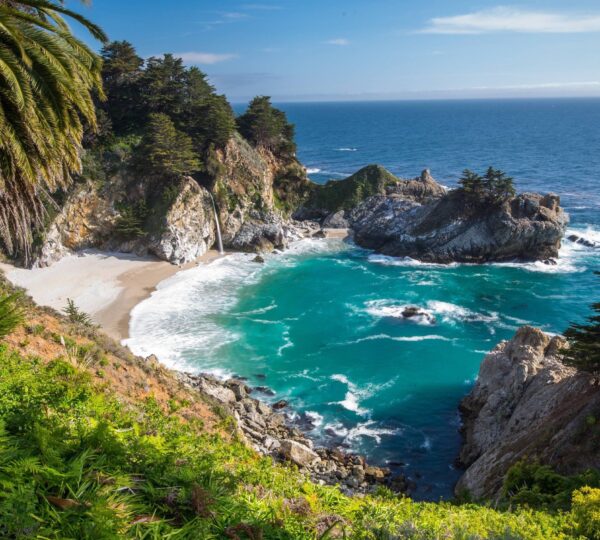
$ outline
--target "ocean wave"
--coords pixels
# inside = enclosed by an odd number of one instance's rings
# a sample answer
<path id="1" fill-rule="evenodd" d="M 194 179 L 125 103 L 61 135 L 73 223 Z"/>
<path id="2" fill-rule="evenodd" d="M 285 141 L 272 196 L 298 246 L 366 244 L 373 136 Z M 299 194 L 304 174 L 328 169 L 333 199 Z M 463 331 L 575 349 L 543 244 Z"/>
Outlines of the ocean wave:
<path id="1" fill-rule="evenodd" d="M 278 348 L 277 352 L 277 356 L 283 356 L 283 351 L 288 348 L 294 347 L 294 343 L 292 341 L 289 336 L 289 330 L 285 330 L 282 337 L 284 341 L 284 343 Z"/>
<path id="2" fill-rule="evenodd" d="M 321 172 L 321 169 L 319 168 L 306 168 L 306 173 L 309 174 L 316 174 Z"/>
<path id="3" fill-rule="evenodd" d="M 368 420 L 365 422 L 356 424 L 356 426 L 349 429 L 345 438 L 345 442 L 351 443 L 356 441 L 357 439 L 366 437 L 374 439 L 377 444 L 380 444 L 383 436 L 393 436 L 401 434 L 402 430 L 399 428 L 378 427 L 378 423 L 373 420 Z"/>
<path id="4" fill-rule="evenodd" d="M 322 415 L 315 411 L 310 411 L 310 410 L 305 412 L 305 414 L 313 425 L 317 428 L 320 427 L 323 423 L 324 419 L 323 415 Z"/>
<path id="5" fill-rule="evenodd" d="M 349 147 L 339 147 L 341 148 L 337 148 L 336 151 L 343 152 L 356 152 L 357 150 L 357 148 Z"/>
<path id="6" fill-rule="evenodd" d="M 376 334 L 350 341 L 344 342 L 343 345 L 357 344 L 365 341 L 382 340 L 387 340 L 399 342 L 416 342 L 432 340 L 446 341 L 448 342 L 453 340 L 440 335 L 433 334 L 431 335 L 402 336 L 391 336 L 387 334 Z"/>
<path id="7" fill-rule="evenodd" d="M 355 413 L 360 416 L 368 416 L 372 411 L 361 406 L 361 402 L 376 395 L 383 390 L 392 386 L 397 382 L 395 377 L 384 383 L 369 383 L 361 387 L 358 386 L 348 379 L 347 375 L 339 374 L 334 374 L 330 376 L 331 380 L 339 382 L 347 386 L 347 391 L 343 400 L 336 402 L 330 402 L 329 405 L 340 405 L 346 409 Z"/>
<path id="8" fill-rule="evenodd" d="M 485 323 L 497 322 L 499 318 L 498 314 L 494 312 L 485 313 L 475 312 L 465 307 L 452 303 L 434 300 L 432 300 L 427 302 L 427 307 L 436 315 L 441 317 L 444 322 L 453 323 L 457 321 L 478 322 L 487 322 Z"/>
<path id="9" fill-rule="evenodd" d="M 378 254 L 372 254 L 367 257 L 369 262 L 386 266 L 409 267 L 419 267 L 442 268 L 448 268 L 458 266 L 458 263 L 454 263 L 444 264 L 424 262 L 408 257 L 395 257 Z"/>

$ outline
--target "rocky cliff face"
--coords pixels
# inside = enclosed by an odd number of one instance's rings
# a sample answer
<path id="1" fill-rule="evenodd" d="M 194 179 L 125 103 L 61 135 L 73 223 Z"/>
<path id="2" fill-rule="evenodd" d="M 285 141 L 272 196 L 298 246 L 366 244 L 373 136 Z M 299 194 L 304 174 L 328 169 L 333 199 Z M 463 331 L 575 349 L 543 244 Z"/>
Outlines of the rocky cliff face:
<path id="1" fill-rule="evenodd" d="M 71 194 L 49 228 L 36 261 L 35 266 L 48 266 L 66 255 L 82 249 L 96 248 L 142 255 L 151 253 L 171 263 L 180 264 L 193 260 L 207 251 L 215 240 L 214 212 L 208 191 L 197 184 L 195 180 L 189 177 L 181 179 L 177 195 L 158 215 L 154 216 L 152 230 L 136 238 L 125 238 L 117 232 L 117 226 L 122 214 L 118 203 L 121 197 L 125 182 L 121 177 L 115 177 L 109 185 L 99 187 L 90 181 L 78 187 Z"/>
<path id="2" fill-rule="evenodd" d="M 218 208 L 225 246 L 235 250 L 248 251 L 269 251 L 275 248 L 284 248 L 290 235 L 286 229 L 286 222 L 292 209 L 306 196 L 312 186 L 302 166 L 294 159 L 281 160 L 265 149 L 253 147 L 240 136 L 236 135 L 232 138 L 224 149 L 217 152 L 218 165 L 213 190 Z"/>
<path id="3" fill-rule="evenodd" d="M 518 259 L 523 260 L 544 260 L 556 257 L 569 218 L 560 207 L 558 196 L 525 193 L 496 204 L 485 204 L 478 208 L 469 207 L 460 189 L 446 193 L 432 187 L 437 184 L 429 177 L 408 185 L 389 189 L 385 195 L 372 196 L 353 209 L 348 220 L 355 233 L 355 241 L 360 245 L 391 256 L 409 257 L 428 262 L 447 263 L 456 261 L 477 263 Z"/>
<path id="4" fill-rule="evenodd" d="M 566 366 L 561 362 L 560 351 L 565 345 L 564 339 L 558 336 L 552 337 L 535 328 L 525 326 L 518 330 L 512 340 L 503 342 L 485 357 L 481 365 L 478 379 L 472 391 L 462 401 L 460 407 L 463 423 L 464 442 L 460 455 L 460 464 L 467 468 L 456 487 L 457 493 L 466 490 L 476 499 L 498 497 L 507 469 L 521 459 L 535 460 L 553 467 L 563 474 L 573 474 L 587 469 L 600 467 L 600 389 L 590 375 Z"/>
<path id="5" fill-rule="evenodd" d="M 175 264 L 182 264 L 194 260 L 208 251 L 215 241 L 215 232 L 216 228 L 211 196 L 207 190 L 199 186 L 196 181 L 191 178 L 185 178 L 179 192 L 162 219 L 157 232 L 150 237 L 148 247 L 151 252 L 160 258 Z"/>
<path id="6" fill-rule="evenodd" d="M 312 186 L 300 164 L 294 158 L 278 159 L 268 151 L 252 147 L 237 134 L 232 138 L 224 149 L 216 152 L 211 165 L 213 175 L 204 188 L 191 177 L 184 178 L 171 187 L 177 191 L 166 204 L 157 194 L 149 216 L 140 222 L 141 232 L 129 237 L 119 233 L 119 223 L 123 219 L 125 206 L 131 208 L 135 201 L 148 199 L 149 183 L 142 179 L 128 177 L 126 173 L 115 173 L 102 185 L 91 182 L 76 186 L 50 225 L 39 251 L 36 266 L 46 266 L 77 250 L 91 247 L 140 254 L 150 253 L 177 265 L 193 260 L 207 251 L 215 242 L 216 227 L 209 188 L 213 192 L 226 248 L 245 251 L 270 251 L 275 248 L 282 248 L 297 236 L 288 219 L 292 208 L 305 198 Z"/>

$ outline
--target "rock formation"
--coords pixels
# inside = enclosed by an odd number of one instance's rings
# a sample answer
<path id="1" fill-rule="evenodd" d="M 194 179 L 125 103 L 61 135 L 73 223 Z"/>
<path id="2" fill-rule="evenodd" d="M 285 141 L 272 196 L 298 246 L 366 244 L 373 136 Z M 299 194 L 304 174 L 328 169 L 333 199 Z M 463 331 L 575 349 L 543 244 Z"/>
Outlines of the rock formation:
<path id="1" fill-rule="evenodd" d="M 48 266 L 68 253 L 87 248 L 95 248 L 140 254 L 150 253 L 175 264 L 181 264 L 193 260 L 211 248 L 215 240 L 215 222 L 208 189 L 213 192 L 221 224 L 225 247 L 241 251 L 267 251 L 284 248 L 290 240 L 298 237 L 288 219 L 292 209 L 303 200 L 312 187 L 304 170 L 295 158 L 278 159 L 269 151 L 252 147 L 236 133 L 223 150 L 218 150 L 211 165 L 213 174 L 199 180 L 189 177 L 168 181 L 168 190 L 156 192 L 156 180 L 134 177 L 122 161 L 103 183 L 86 182 L 75 186 L 50 224 L 42 240 L 36 266 Z M 139 233 L 129 236 L 119 231 L 119 223 L 139 200 L 150 206 L 147 217 L 141 218 Z"/>
<path id="2" fill-rule="evenodd" d="M 386 485 L 395 491 L 407 493 L 414 487 L 413 482 L 401 475 L 392 476 L 390 470 L 368 465 L 363 456 L 347 453 L 337 448 L 315 448 L 312 441 L 299 429 L 292 424 L 289 419 L 281 410 L 288 406 L 280 401 L 271 406 L 250 396 L 253 391 L 258 391 L 263 394 L 273 394 L 265 387 L 251 389 L 243 381 L 235 379 L 221 381 L 209 375 L 196 375 L 181 373 L 177 376 L 185 384 L 195 388 L 213 399 L 233 415 L 239 430 L 238 435 L 245 439 L 247 443 L 261 454 L 271 456 L 276 459 L 292 462 L 318 482 L 322 484 L 339 484 L 345 492 L 369 492 L 379 485 Z"/>
<path id="3" fill-rule="evenodd" d="M 455 262 L 479 263 L 493 261 L 524 260 L 546 260 L 557 256 L 568 218 L 559 205 L 559 196 L 525 193 L 496 204 L 489 203 L 474 208 L 467 204 L 461 189 L 438 195 L 424 185 L 421 191 L 411 187 L 409 193 L 404 189 L 391 188 L 386 194 L 369 197 L 350 213 L 349 220 L 355 234 L 355 241 L 360 245 L 390 256 L 409 257 L 428 262 L 444 263 Z"/>
<path id="4" fill-rule="evenodd" d="M 498 497 L 505 474 L 510 466 L 522 459 L 535 460 L 553 467 L 563 474 L 577 473 L 589 468 L 600 468 L 600 390 L 592 376 L 562 364 L 559 351 L 566 345 L 564 339 L 558 336 L 552 337 L 535 328 L 526 326 L 519 329 L 512 340 L 500 343 L 482 362 L 477 382 L 472 390 L 460 404 L 463 426 L 464 443 L 460 455 L 460 464 L 467 469 L 456 486 L 456 492 L 468 491 L 475 499 Z"/>
<path id="5" fill-rule="evenodd" d="M 162 219 L 157 232 L 150 237 L 148 250 L 160 258 L 175 264 L 181 264 L 194 260 L 208 251 L 215 241 L 215 230 L 214 215 L 210 195 L 207 190 L 199 186 L 196 181 L 189 177 L 184 179 L 179 192 Z"/>

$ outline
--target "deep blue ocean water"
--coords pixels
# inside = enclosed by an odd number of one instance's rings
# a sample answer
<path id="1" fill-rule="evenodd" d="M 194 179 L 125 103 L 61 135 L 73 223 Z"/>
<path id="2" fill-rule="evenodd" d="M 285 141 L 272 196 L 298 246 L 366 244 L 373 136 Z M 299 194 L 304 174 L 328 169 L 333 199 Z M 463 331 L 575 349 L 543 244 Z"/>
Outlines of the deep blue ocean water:
<path id="1" fill-rule="evenodd" d="M 303 240 L 287 252 L 268 256 L 265 265 L 254 264 L 249 255 L 235 254 L 178 274 L 160 285 L 154 295 L 133 310 L 130 345 L 137 354 L 155 353 L 172 367 L 248 377 L 250 384 L 270 386 L 280 398 L 288 399 L 303 422 L 311 421 L 313 436 L 321 442 L 341 445 L 367 454 L 372 461 L 408 474 L 418 482 L 417 498 L 450 497 L 459 472 L 452 466 L 460 445 L 457 404 L 473 385 L 482 357 L 501 340 L 510 338 L 521 324 L 533 324 L 555 334 L 589 314 L 588 303 L 598 300 L 600 252 L 565 240 L 558 264 L 430 265 L 384 257 L 336 240 Z M 425 167 L 443 184 L 452 188 L 464 167 L 482 171 L 490 164 L 514 176 L 519 191 L 557 192 L 571 217 L 570 230 L 600 242 L 600 100 L 517 100 L 509 101 L 280 104 L 296 126 L 299 157 L 316 183 L 347 176 L 368 163 L 380 163 L 399 176 L 414 177 Z M 398 316 L 405 305 L 418 305 L 430 312 L 436 321 L 405 322 Z"/>

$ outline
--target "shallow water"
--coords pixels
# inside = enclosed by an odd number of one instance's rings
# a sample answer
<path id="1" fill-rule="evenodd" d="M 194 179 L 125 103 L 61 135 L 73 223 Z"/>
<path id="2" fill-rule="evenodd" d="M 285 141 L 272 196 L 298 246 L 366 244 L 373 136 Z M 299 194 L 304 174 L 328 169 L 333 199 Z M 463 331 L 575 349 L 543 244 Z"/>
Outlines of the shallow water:
<path id="1" fill-rule="evenodd" d="M 457 404 L 474 382 L 482 356 L 523 324 L 534 324 L 550 332 L 562 332 L 570 320 L 582 320 L 600 288 L 592 270 L 600 268 L 600 252 L 565 241 L 557 267 L 538 264 L 469 265 L 432 265 L 380 256 L 338 240 L 304 240 L 285 253 L 268 255 L 264 265 L 254 263 L 250 255 L 236 254 L 181 273 L 161 284 L 157 292 L 133 310 L 130 345 L 137 354 L 154 354 L 173 367 L 249 377 L 250 384 L 267 385 L 284 398 L 313 426 L 312 435 L 324 442 L 340 443 L 418 479 L 418 498 L 448 497 L 459 474 L 452 465 L 459 448 Z M 600 102 L 587 102 L 587 115 L 579 110 L 582 102 L 521 103 L 504 109 L 494 102 L 486 109 L 481 102 L 466 104 L 386 104 L 343 104 L 285 106 L 297 125 L 300 157 L 312 169 L 353 171 L 367 162 L 378 162 L 405 176 L 415 176 L 424 165 L 438 164 L 438 180 L 451 186 L 461 168 L 484 163 L 485 156 L 495 156 L 491 163 L 517 176 L 520 187 L 568 194 L 564 201 L 573 218 L 571 229 L 600 242 L 598 172 L 600 168 L 600 152 L 587 152 L 598 140 Z M 399 315 L 407 304 L 425 309 L 430 316 L 408 322 Z M 493 137 L 483 126 L 497 116 Z M 439 133 L 451 132 L 453 125 L 459 140 L 448 140 Z M 362 117 L 361 130 L 348 130 L 359 121 Z M 563 125 L 564 139 L 557 135 Z"/>

